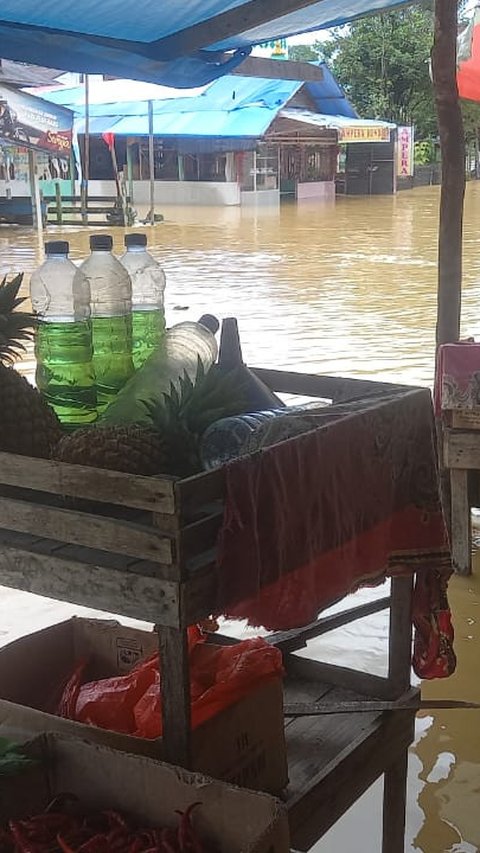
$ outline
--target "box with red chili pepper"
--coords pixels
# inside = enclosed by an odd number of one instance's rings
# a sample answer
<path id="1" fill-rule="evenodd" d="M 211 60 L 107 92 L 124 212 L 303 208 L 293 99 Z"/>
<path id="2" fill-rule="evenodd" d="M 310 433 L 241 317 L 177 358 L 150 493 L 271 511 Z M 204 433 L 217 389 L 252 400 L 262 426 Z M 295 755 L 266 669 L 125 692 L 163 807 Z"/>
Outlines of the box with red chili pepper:
<path id="1" fill-rule="evenodd" d="M 111 749 L 72 738 L 50 734 L 39 737 L 24 746 L 27 755 L 37 761 L 32 767 L 22 768 L 16 776 L 0 777 L 0 853 L 144 853 L 289 853 L 288 825 L 284 806 L 270 795 L 248 791 L 139 756 L 127 755 Z"/>
<path id="2" fill-rule="evenodd" d="M 116 622 L 74 618 L 19 639 L 0 649 L 0 726 L 14 732 L 18 741 L 20 731 L 34 733 L 48 731 L 63 732 L 129 752 L 161 758 L 161 704 L 156 633 L 120 625 Z M 253 789 L 278 794 L 288 782 L 284 731 L 281 653 L 258 638 L 231 646 L 219 646 L 209 642 L 195 629 L 190 630 L 190 664 L 193 730 L 192 735 L 193 769 Z"/>

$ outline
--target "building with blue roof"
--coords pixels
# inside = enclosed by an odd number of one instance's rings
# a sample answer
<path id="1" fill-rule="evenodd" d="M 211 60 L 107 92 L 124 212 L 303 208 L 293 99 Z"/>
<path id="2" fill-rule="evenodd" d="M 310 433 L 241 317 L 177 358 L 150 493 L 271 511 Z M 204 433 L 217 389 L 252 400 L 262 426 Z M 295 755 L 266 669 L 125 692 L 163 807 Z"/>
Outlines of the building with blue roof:
<path id="1" fill-rule="evenodd" d="M 176 89 L 137 81 L 91 79 L 88 112 L 89 150 L 89 190 L 92 195 L 114 197 L 116 193 L 111 152 L 106 141 L 114 139 L 116 162 L 128 185 L 128 193 L 134 206 L 148 205 L 150 193 L 149 130 L 153 130 L 155 202 L 159 204 L 239 205 L 244 204 L 279 205 L 280 196 L 327 200 L 334 199 L 339 141 L 346 135 L 350 141 L 390 142 L 394 125 L 360 119 L 327 66 L 322 63 L 319 78 L 311 81 L 227 75 L 203 86 L 192 89 Z M 84 170 L 86 120 L 84 85 L 41 92 L 42 97 L 74 111 L 79 171 Z"/>

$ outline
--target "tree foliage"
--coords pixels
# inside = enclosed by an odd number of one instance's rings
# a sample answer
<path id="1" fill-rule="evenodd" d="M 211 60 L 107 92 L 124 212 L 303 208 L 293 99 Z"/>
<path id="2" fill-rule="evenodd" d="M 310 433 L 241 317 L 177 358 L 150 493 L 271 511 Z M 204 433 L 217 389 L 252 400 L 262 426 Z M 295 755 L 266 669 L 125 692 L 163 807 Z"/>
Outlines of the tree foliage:
<path id="1" fill-rule="evenodd" d="M 306 45 L 294 45 L 288 47 L 288 59 L 294 61 L 301 61 L 305 62 L 312 61 L 318 61 L 319 57 L 319 52 L 315 45 L 304 44 Z"/>
<path id="2" fill-rule="evenodd" d="M 326 60 L 357 110 L 362 117 L 385 119 L 401 124 L 415 124 L 418 137 L 428 137 L 437 133 L 435 110 L 429 63 L 433 37 L 433 13 L 429 7 L 415 5 L 352 22 L 349 26 L 336 29 L 328 41 L 315 43 L 314 49 L 319 57 Z"/>

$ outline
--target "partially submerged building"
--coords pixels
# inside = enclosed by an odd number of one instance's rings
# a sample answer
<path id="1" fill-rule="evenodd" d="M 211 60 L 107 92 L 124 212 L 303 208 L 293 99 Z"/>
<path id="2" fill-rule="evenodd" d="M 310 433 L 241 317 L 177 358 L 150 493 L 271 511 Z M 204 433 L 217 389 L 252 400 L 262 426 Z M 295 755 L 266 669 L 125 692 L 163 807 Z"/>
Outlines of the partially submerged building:
<path id="1" fill-rule="evenodd" d="M 350 128 L 352 141 L 365 123 L 358 116 L 328 68 L 321 65 L 321 79 L 312 81 L 262 78 L 237 75 L 226 76 L 196 90 L 180 90 L 122 80 L 98 81 L 91 87 L 89 110 L 89 188 L 93 195 L 116 195 L 111 152 L 105 141 L 107 134 L 113 134 L 118 167 L 124 174 L 133 204 L 149 204 L 149 130 L 153 131 L 155 201 L 160 204 L 207 205 L 278 205 L 281 196 L 302 199 L 334 199 L 339 150 L 339 132 L 333 118 L 338 117 Z M 85 168 L 85 89 L 81 86 L 44 93 L 44 97 L 73 110 L 76 115 L 75 129 L 78 136 L 78 152 L 81 168 Z M 375 127 L 390 139 L 393 126 L 383 122 L 367 122 Z"/>

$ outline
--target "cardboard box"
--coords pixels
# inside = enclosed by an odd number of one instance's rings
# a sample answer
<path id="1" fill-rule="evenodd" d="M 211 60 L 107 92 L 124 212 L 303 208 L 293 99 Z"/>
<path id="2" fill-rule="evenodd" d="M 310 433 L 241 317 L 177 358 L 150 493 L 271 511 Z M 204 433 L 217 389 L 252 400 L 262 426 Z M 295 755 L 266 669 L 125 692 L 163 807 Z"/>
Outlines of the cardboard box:
<path id="1" fill-rule="evenodd" d="M 114 621 L 74 618 L 19 639 L 0 649 L 0 725 L 12 730 L 38 733 L 47 731 L 62 732 L 131 753 L 147 755 L 158 759 L 162 758 L 162 739 L 150 740 L 118 733 L 62 718 L 54 714 L 62 689 L 76 662 L 84 656 L 92 660 L 86 675 L 88 680 L 127 672 L 140 660 L 158 649 L 156 633 L 123 626 Z M 279 793 L 288 782 L 284 728 L 282 683 L 277 679 L 255 689 L 245 698 L 195 729 L 192 733 L 193 770 L 252 789 Z"/>
<path id="2" fill-rule="evenodd" d="M 0 780 L 0 823 L 42 812 L 51 800 L 60 793 L 70 792 L 76 795 L 84 806 L 95 811 L 111 808 L 126 812 L 142 824 L 158 827 L 179 825 L 175 809 L 183 811 L 194 802 L 202 803 L 195 814 L 195 826 L 200 837 L 223 853 L 289 853 L 288 821 L 285 808 L 279 801 L 266 794 L 247 791 L 142 757 L 123 754 L 105 747 L 68 737 L 51 734 L 34 739 L 25 749 L 31 756 L 42 760 L 40 765 L 16 777 Z"/>

